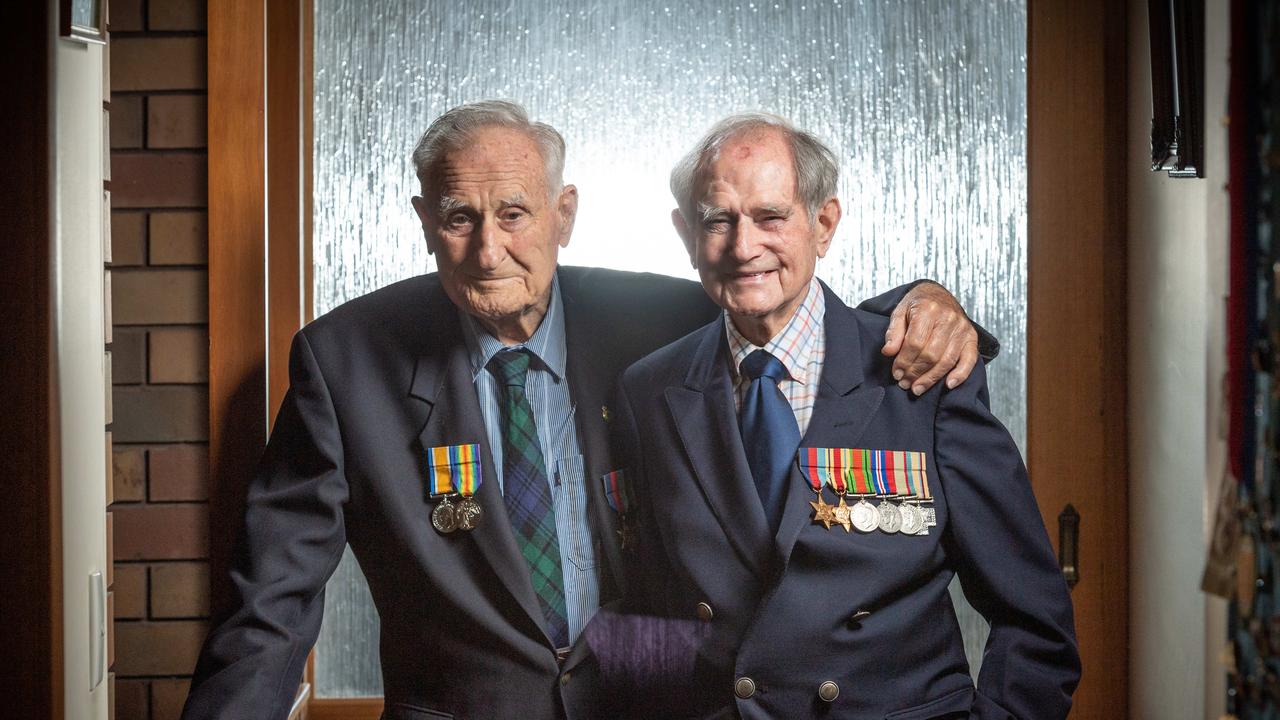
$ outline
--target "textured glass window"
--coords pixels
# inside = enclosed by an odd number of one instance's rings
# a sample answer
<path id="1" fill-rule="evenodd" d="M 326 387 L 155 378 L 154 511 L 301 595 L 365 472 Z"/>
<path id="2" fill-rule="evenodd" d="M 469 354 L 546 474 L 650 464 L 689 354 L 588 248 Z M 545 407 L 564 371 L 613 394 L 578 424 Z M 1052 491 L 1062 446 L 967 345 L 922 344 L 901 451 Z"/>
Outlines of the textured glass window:
<path id="1" fill-rule="evenodd" d="M 387 284 L 432 269 L 409 198 L 418 191 L 409 153 L 431 119 L 455 104 L 487 98 L 511 98 L 564 133 L 568 147 L 565 178 L 580 190 L 580 210 L 572 243 L 561 255 L 564 264 L 594 265 L 695 277 L 669 221 L 668 169 L 711 123 L 732 111 L 763 110 L 781 114 L 826 139 L 841 157 L 844 219 L 818 274 L 850 303 L 920 276 L 940 279 L 1003 344 L 1002 355 L 989 372 L 995 411 L 1022 445 L 1025 431 L 1026 149 L 1026 0 L 739 2 L 542 1 L 316 0 L 315 47 L 315 313 Z M 330 584 L 316 665 L 319 696 L 380 695 L 376 616 L 356 563 L 348 555 Z M 980 656 L 986 633 L 982 619 L 964 605 L 959 609 L 972 659 Z"/>

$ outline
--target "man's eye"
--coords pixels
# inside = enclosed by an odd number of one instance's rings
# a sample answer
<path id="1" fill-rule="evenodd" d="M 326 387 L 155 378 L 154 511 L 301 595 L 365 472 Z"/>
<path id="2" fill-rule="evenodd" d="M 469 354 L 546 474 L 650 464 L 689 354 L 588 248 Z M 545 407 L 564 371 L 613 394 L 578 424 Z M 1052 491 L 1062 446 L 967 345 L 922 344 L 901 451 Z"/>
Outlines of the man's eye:
<path id="1" fill-rule="evenodd" d="M 705 222 L 704 226 L 707 231 L 714 232 L 724 232 L 728 230 L 730 225 L 729 220 L 721 218 L 719 219 L 712 219 Z"/>
<path id="2" fill-rule="evenodd" d="M 526 214 L 524 211 L 516 208 L 510 208 L 502 212 L 500 216 L 503 221 L 512 222 L 522 219 Z"/>
<path id="3" fill-rule="evenodd" d="M 470 224 L 471 218 L 467 215 L 463 213 L 456 213 L 448 217 L 447 223 L 450 227 L 461 227 Z"/>

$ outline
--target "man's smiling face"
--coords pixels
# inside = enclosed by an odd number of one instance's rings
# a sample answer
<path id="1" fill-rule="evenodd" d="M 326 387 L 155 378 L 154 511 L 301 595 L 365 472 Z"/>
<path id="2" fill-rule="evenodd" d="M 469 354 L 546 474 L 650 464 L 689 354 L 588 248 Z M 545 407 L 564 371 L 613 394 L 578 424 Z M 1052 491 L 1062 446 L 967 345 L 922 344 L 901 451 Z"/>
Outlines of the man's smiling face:
<path id="1" fill-rule="evenodd" d="M 763 331 L 766 341 L 784 327 L 804 298 L 818 259 L 826 254 L 839 216 L 839 205 L 833 198 L 812 219 L 798 195 L 792 153 L 788 142 L 778 130 L 763 128 L 748 131 L 725 142 L 698 178 L 694 196 L 698 213 L 692 227 L 685 227 L 681 233 L 709 297 L 731 314 L 740 330 L 754 341 Z"/>

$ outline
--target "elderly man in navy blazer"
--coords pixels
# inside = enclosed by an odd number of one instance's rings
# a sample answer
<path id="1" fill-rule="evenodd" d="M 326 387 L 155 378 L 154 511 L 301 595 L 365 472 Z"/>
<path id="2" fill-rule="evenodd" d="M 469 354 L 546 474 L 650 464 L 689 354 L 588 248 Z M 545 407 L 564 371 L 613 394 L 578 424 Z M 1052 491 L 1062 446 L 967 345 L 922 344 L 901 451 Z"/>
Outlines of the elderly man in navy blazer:
<path id="1" fill-rule="evenodd" d="M 293 339 L 289 388 L 249 495 L 243 535 L 232 576 L 240 603 L 205 641 L 184 718 L 286 718 L 321 623 L 326 582 L 349 543 L 368 581 L 379 616 L 386 718 L 560 718 L 579 684 L 569 680 L 581 654 L 568 651 L 598 606 L 622 590 L 615 519 L 598 478 L 615 468 L 607 443 L 608 401 L 616 377 L 629 363 L 709 320 L 715 311 L 694 283 L 649 275 L 557 266 L 558 249 L 568 244 L 577 206 L 576 188 L 561 181 L 565 148 L 560 135 L 510 102 L 483 102 L 454 108 L 433 122 L 413 153 L 423 195 L 412 199 L 440 272 L 406 280 L 344 304 L 307 326 Z M 887 351 L 905 347 L 904 381 L 928 385 L 952 369 L 962 349 L 968 354 L 954 372 L 963 377 L 976 357 L 976 334 L 950 296 L 936 285 L 913 288 Z M 902 291 L 877 305 L 887 313 Z"/>
<path id="2" fill-rule="evenodd" d="M 670 659 L 684 677 L 660 680 L 647 696 L 678 705 L 645 713 L 685 716 L 780 718 L 1051 720 L 1066 718 L 1080 673 L 1070 598 L 1048 541 L 1018 450 L 1006 429 L 991 415 L 982 365 L 965 384 L 914 394 L 895 389 L 890 363 L 879 351 L 887 319 L 847 306 L 814 276 L 816 261 L 827 253 L 840 216 L 835 156 L 817 140 L 777 117 L 746 114 L 718 124 L 671 175 L 678 207 L 672 216 L 707 293 L 724 311 L 713 322 L 631 366 L 621 380 L 618 429 L 633 505 L 627 514 L 634 540 L 633 609 L 663 616 L 669 637 L 643 644 L 669 654 L 689 625 L 701 627 L 692 657 Z M 975 689 L 947 588 L 957 573 L 966 596 L 992 626 Z M 627 668 L 606 652 L 601 669 L 616 682 Z M 649 655 L 644 671 L 661 678 Z"/>

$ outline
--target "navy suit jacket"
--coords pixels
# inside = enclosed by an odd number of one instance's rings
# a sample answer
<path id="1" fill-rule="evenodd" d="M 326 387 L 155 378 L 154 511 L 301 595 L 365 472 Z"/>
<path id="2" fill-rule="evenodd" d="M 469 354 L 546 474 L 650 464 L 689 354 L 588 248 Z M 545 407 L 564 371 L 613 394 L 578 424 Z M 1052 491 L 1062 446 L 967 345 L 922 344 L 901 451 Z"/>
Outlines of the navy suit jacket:
<path id="1" fill-rule="evenodd" d="M 1052 552 L 1020 455 L 1010 435 L 990 412 L 984 368 L 980 363 L 967 382 L 950 391 L 939 384 L 918 398 L 895 387 L 890 361 L 879 353 L 887 319 L 850 308 L 826 288 L 826 357 L 818 397 L 802 447 L 924 451 L 938 522 L 927 536 L 853 532 L 811 522 L 813 494 L 798 465 L 793 466 L 783 518 L 776 536 L 770 534 L 742 448 L 721 318 L 638 362 L 623 374 L 617 431 L 637 498 L 637 542 L 630 586 L 633 611 L 705 623 L 687 693 L 659 692 L 679 699 L 671 714 L 752 718 L 846 718 L 900 720 L 943 718 L 1050 720 L 1066 717 L 1080 672 L 1069 593 Z M 992 625 L 975 691 L 947 587 L 958 573 L 967 598 Z M 841 689 L 833 703 L 819 699 L 818 688 L 829 680 Z M 746 676 L 757 688 L 746 700 L 735 696 L 735 683 Z"/>

